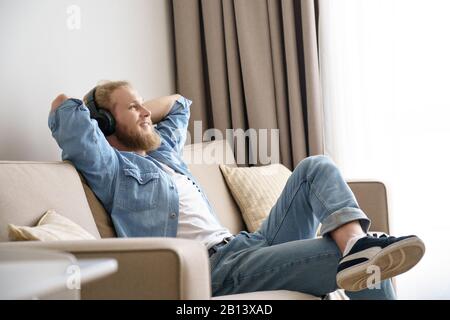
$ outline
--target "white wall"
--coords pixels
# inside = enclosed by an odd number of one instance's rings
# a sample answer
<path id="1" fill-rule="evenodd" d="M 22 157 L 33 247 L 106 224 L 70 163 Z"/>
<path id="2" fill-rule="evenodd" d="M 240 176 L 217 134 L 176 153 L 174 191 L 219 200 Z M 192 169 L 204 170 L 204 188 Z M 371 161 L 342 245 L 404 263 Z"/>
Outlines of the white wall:
<path id="1" fill-rule="evenodd" d="M 163 0 L 38 0 L 0 0 L 0 160 L 60 160 L 60 149 L 52 138 L 46 122 L 51 102 L 58 93 L 65 93 L 70 96 L 80 98 L 101 79 L 130 80 L 145 99 L 173 93 L 175 89 L 174 58 L 172 35 L 171 12 L 169 1 Z M 66 11 L 73 4 L 80 8 L 80 29 L 69 29 L 67 21 L 73 16 Z"/>

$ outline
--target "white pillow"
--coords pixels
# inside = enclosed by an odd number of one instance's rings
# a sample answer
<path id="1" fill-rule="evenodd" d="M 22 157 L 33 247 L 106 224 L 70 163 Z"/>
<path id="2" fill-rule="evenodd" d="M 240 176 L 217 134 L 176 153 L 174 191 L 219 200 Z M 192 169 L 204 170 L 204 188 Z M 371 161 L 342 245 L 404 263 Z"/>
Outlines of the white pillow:
<path id="1" fill-rule="evenodd" d="M 97 239 L 80 226 L 69 219 L 59 214 L 54 210 L 50 209 L 44 214 L 35 227 L 19 226 L 12 224 L 8 224 L 9 239 L 13 241 L 35 240 L 44 241 L 67 240 L 93 240 Z"/>
<path id="2" fill-rule="evenodd" d="M 271 165 L 256 167 L 232 167 L 224 165 L 220 165 L 220 169 L 231 192 L 239 207 L 248 231 L 253 232 L 257 230 L 268 215 L 281 194 L 291 174 L 290 170 L 281 164 L 271 164 Z"/>

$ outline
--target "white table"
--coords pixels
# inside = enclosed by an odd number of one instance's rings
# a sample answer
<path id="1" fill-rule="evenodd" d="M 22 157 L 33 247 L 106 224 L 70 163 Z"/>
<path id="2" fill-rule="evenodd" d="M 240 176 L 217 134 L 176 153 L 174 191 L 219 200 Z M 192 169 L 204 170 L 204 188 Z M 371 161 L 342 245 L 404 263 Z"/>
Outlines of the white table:
<path id="1" fill-rule="evenodd" d="M 117 261 L 114 259 L 77 259 L 74 255 L 55 251 L 38 249 L 0 249 L 0 299 L 80 299 L 80 287 L 84 284 L 109 275 L 117 271 Z"/>

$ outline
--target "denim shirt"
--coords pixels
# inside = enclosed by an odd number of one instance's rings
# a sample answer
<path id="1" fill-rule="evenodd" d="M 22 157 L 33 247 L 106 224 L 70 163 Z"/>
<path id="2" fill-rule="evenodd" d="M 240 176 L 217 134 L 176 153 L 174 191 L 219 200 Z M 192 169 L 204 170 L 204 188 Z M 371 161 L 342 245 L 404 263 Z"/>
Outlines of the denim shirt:
<path id="1" fill-rule="evenodd" d="M 212 214 L 217 218 L 203 191 L 189 171 L 182 157 L 189 117 L 191 101 L 181 96 L 173 105 L 168 115 L 156 126 L 155 131 L 161 136 L 161 146 L 157 149 L 144 156 L 131 152 L 120 151 L 110 145 L 99 128 L 96 120 L 91 119 L 89 111 L 82 101 L 77 99 L 69 99 L 49 115 L 48 124 L 53 136 L 62 150 L 62 159 L 72 162 L 76 168 L 85 178 L 93 191 L 111 216 L 118 237 L 176 237 L 177 231 L 179 211 L 179 199 L 176 187 L 171 177 L 160 166 L 160 161 L 179 173 L 186 175 L 198 186 Z"/>

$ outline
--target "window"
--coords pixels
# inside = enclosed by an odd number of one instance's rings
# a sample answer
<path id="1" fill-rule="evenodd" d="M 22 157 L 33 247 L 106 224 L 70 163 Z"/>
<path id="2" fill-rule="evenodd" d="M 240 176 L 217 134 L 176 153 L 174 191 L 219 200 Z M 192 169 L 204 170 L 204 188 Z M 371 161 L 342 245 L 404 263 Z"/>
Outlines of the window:
<path id="1" fill-rule="evenodd" d="M 321 73 L 324 96 L 325 120 L 325 149 L 341 169 L 345 179 L 371 179 L 383 181 L 388 189 L 391 234 L 396 235 L 417 234 L 425 241 L 427 251 L 422 261 L 413 269 L 397 278 L 399 299 L 450 298 L 450 273 L 446 267 L 450 262 L 450 210 L 447 206 L 450 193 L 450 43 L 448 39 L 450 0 L 320 0 L 320 14 L 319 37 Z"/>

